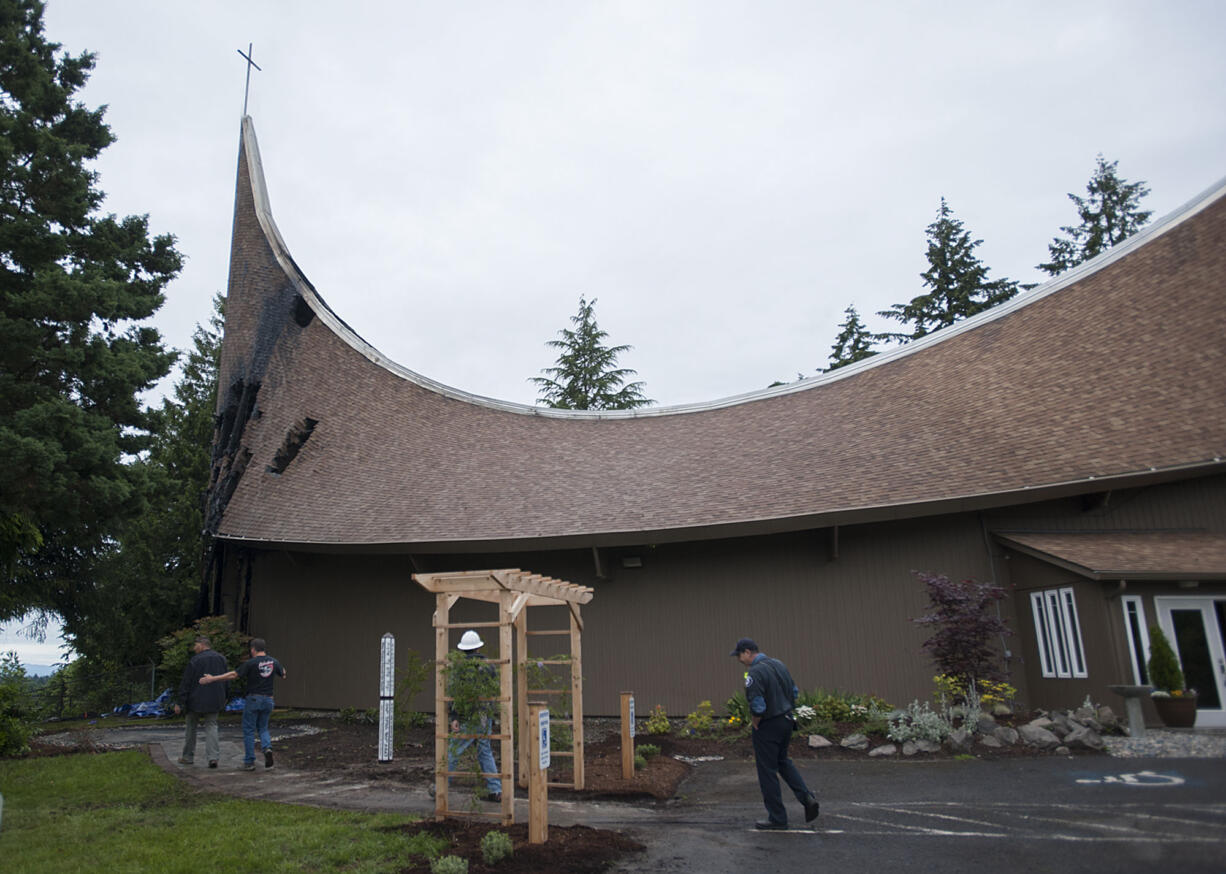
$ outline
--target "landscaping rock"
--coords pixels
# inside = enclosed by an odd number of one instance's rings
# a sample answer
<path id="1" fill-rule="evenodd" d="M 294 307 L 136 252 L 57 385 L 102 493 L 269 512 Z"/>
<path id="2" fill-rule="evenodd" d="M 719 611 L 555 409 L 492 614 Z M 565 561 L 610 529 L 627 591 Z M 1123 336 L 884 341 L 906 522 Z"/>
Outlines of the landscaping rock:
<path id="1" fill-rule="evenodd" d="M 969 732 L 960 728 L 953 731 L 947 738 L 945 742 L 947 747 L 952 751 L 958 753 L 969 752 L 972 741 L 972 737 Z"/>
<path id="2" fill-rule="evenodd" d="M 991 712 L 994 717 L 1011 717 L 1013 713 L 1012 709 L 1007 705 L 1002 702 L 994 704 Z"/>
<path id="3" fill-rule="evenodd" d="M 1043 749 L 1048 749 L 1058 746 L 1061 741 L 1057 735 L 1037 723 L 1045 720 L 1038 720 L 1021 726 L 1019 733 L 1022 740 L 1028 745 Z"/>
<path id="4" fill-rule="evenodd" d="M 862 751 L 868 748 L 869 742 L 867 736 L 861 733 L 856 733 L 846 737 L 840 742 L 840 746 L 847 749 L 858 750 Z"/>
<path id="5" fill-rule="evenodd" d="M 1020 736 L 1017 730 L 1009 726 L 997 726 L 992 734 L 1002 745 L 1009 746 L 1015 745 L 1018 741 Z"/>
<path id="6" fill-rule="evenodd" d="M 919 751 L 915 741 L 909 740 L 903 743 L 901 750 L 904 756 L 913 756 Z"/>
<path id="7" fill-rule="evenodd" d="M 976 725 L 977 731 L 981 734 L 990 734 L 997 726 L 996 720 L 989 715 L 980 713 Z"/>
<path id="8" fill-rule="evenodd" d="M 991 748 L 1000 748 L 1004 745 L 996 737 L 990 734 L 980 736 L 978 743 L 983 746 Z"/>
<path id="9" fill-rule="evenodd" d="M 824 748 L 833 746 L 833 743 L 822 735 L 814 734 L 808 736 L 808 746 L 811 748 Z"/>
<path id="10" fill-rule="evenodd" d="M 1053 724 L 1052 720 L 1045 715 L 1032 720 L 1028 723 L 1029 725 L 1045 729 L 1050 729 Z"/>
<path id="11" fill-rule="evenodd" d="M 1063 755 L 1067 756 L 1070 755 L 1070 751 L 1068 747 L 1062 745 L 1055 748 L 1053 752 L 1057 755 Z"/>
<path id="12" fill-rule="evenodd" d="M 1065 745 L 1070 748 L 1077 749 L 1102 750 L 1105 745 L 1100 735 L 1089 727 L 1084 726 L 1075 729 L 1064 738 Z"/>
<path id="13" fill-rule="evenodd" d="M 927 739 L 918 739 L 914 741 L 915 748 L 920 752 L 929 753 L 938 753 L 941 749 L 941 743 Z"/>
<path id="14" fill-rule="evenodd" d="M 877 747 L 869 751 L 868 756 L 873 757 L 892 756 L 897 754 L 898 750 L 895 744 L 890 743 Z"/>
<path id="15" fill-rule="evenodd" d="M 1119 725 L 1119 718 L 1115 713 L 1110 706 L 1104 705 L 1098 708 L 1096 715 L 1097 720 L 1105 729 L 1116 729 Z"/>

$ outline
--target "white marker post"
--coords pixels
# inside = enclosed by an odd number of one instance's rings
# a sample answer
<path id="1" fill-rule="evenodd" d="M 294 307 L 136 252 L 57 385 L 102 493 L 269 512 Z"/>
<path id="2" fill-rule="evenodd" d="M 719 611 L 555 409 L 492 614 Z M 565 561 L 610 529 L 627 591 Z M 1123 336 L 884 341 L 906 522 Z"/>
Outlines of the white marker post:
<path id="1" fill-rule="evenodd" d="M 634 744 L 635 730 L 634 699 L 632 692 L 621 692 L 621 735 L 622 757 L 622 778 L 629 781 L 634 775 Z"/>
<path id="2" fill-rule="evenodd" d="M 538 756 L 529 756 L 529 844 L 541 844 L 548 841 L 547 773 L 550 763 L 550 739 L 549 712 L 544 703 L 529 703 L 529 730 L 538 743 Z"/>
<path id="3" fill-rule="evenodd" d="M 394 657 L 395 647 L 394 636 L 390 633 L 385 633 L 381 640 L 380 688 L 378 761 L 382 763 L 392 762 L 393 757 L 394 688 L 395 661 Z"/>

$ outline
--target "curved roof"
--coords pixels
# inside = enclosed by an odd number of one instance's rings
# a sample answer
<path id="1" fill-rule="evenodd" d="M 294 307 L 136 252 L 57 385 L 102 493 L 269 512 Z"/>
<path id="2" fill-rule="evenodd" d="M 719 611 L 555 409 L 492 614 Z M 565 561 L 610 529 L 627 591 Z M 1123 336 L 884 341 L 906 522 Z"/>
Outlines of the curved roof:
<path id="1" fill-rule="evenodd" d="M 1013 503 L 1226 467 L 1226 183 L 1106 254 L 1006 304 L 904 347 L 811 380 L 709 403 L 616 412 L 563 412 L 493 400 L 451 389 L 392 362 L 362 340 L 325 304 L 291 258 L 271 215 L 253 125 L 246 117 L 241 138 L 219 399 L 220 420 L 208 524 L 219 538 L 325 548 L 482 549 L 651 542 L 789 530 Z"/>

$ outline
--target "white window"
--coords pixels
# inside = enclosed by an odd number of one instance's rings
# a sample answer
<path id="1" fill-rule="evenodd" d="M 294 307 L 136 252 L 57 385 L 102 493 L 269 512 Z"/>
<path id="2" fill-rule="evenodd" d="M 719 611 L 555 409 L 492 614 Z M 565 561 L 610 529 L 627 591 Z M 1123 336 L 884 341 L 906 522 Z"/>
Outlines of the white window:
<path id="1" fill-rule="evenodd" d="M 1087 672 L 1073 588 L 1068 587 L 1030 593 L 1042 673 L 1043 677 L 1087 677 Z"/>
<path id="2" fill-rule="evenodd" d="M 1142 601 L 1138 595 L 1121 597 L 1124 619 L 1128 640 L 1131 666 L 1135 685 L 1149 685 L 1147 665 L 1149 650 L 1148 633 Z"/>

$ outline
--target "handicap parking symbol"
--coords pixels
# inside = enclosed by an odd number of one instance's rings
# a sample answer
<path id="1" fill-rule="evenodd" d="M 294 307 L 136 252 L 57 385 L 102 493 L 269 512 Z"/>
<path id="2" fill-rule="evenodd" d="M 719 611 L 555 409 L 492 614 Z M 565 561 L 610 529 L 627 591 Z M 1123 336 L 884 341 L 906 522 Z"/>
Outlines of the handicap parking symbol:
<path id="1" fill-rule="evenodd" d="M 1138 772 L 1113 775 L 1104 775 L 1100 777 L 1088 777 L 1076 779 L 1076 783 L 1092 785 L 1111 784 L 1134 786 L 1176 786 L 1185 784 L 1187 780 L 1175 773 L 1161 773 L 1148 770 Z"/>

